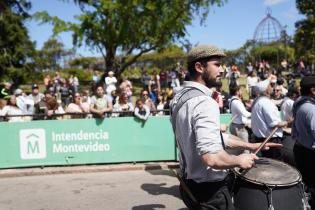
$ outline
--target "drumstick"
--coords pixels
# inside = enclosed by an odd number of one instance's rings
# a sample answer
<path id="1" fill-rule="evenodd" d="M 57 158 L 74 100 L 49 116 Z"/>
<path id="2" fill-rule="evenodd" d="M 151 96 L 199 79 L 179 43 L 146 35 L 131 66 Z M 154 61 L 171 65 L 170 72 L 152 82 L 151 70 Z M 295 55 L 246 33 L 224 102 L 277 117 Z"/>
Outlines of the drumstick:
<path id="1" fill-rule="evenodd" d="M 275 133 L 277 131 L 278 127 L 275 127 L 270 134 L 261 144 L 256 150 L 253 154 L 257 155 L 257 154 L 266 144 L 272 137 Z M 250 168 L 248 169 L 240 169 L 239 172 L 243 175 L 248 172 Z"/>
<path id="2" fill-rule="evenodd" d="M 270 135 L 269 134 L 268 138 L 265 139 L 264 142 L 262 142 L 258 149 L 255 149 L 257 150 L 253 153 L 256 155 L 266 144 L 272 137 L 275 133 L 277 131 L 278 127 L 275 127 L 272 131 Z"/>
<path id="3" fill-rule="evenodd" d="M 183 190 L 187 193 L 191 200 L 196 203 L 199 203 L 193 195 L 192 193 L 186 184 L 182 179 L 179 174 L 178 174 L 176 170 L 172 170 L 172 171 L 175 175 L 179 181 L 182 186 Z"/>

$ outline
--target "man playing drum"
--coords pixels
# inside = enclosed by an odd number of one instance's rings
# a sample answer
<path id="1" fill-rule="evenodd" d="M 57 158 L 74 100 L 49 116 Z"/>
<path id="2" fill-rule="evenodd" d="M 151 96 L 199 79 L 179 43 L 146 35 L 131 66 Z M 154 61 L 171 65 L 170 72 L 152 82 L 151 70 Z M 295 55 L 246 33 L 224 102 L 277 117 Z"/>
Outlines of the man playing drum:
<path id="1" fill-rule="evenodd" d="M 295 103 L 293 107 L 293 113 L 294 119 L 292 129 L 292 136 L 296 141 L 294 148 L 294 152 L 296 164 L 299 171 L 301 172 L 303 180 L 309 189 L 311 195 L 310 204 L 313 210 L 315 210 L 315 169 L 314 165 L 315 161 L 315 76 L 306 76 L 302 78 L 300 84 L 301 90 L 301 96 Z"/>
<path id="2" fill-rule="evenodd" d="M 283 132 L 281 128 L 285 127 L 289 124 L 285 121 L 282 121 L 278 109 L 275 104 L 271 101 L 270 97 L 273 92 L 273 88 L 271 83 L 269 79 L 257 83 L 257 90 L 260 95 L 254 101 L 252 106 L 251 125 L 253 133 L 255 137 L 256 142 L 262 142 L 272 133 L 273 129 L 277 129 L 277 130 L 270 140 L 271 141 L 277 143 L 282 143 L 283 136 Z M 281 154 L 280 150 L 276 148 L 273 148 L 267 151 L 262 151 L 262 156 L 281 160 Z"/>
<path id="3" fill-rule="evenodd" d="M 225 147 L 230 148 L 241 148 L 252 151 L 256 150 L 260 144 L 251 144 L 240 140 L 238 137 L 220 133 L 220 114 L 218 104 L 211 97 L 212 92 L 210 88 L 215 87 L 220 78 L 221 60 L 225 55 L 223 51 L 214 46 L 202 45 L 191 50 L 188 55 L 188 66 L 190 81 L 184 82 L 184 86 L 175 96 L 170 105 L 171 111 L 171 119 L 178 147 L 180 151 L 180 167 L 182 171 L 182 180 L 180 185 L 180 189 L 183 201 L 191 209 L 205 209 L 234 210 L 227 182 L 228 173 L 227 169 L 238 167 L 245 169 L 251 168 L 255 161 L 259 158 L 253 154 L 230 155 L 224 151 Z M 280 144 L 268 143 L 265 148 L 282 146 Z"/>

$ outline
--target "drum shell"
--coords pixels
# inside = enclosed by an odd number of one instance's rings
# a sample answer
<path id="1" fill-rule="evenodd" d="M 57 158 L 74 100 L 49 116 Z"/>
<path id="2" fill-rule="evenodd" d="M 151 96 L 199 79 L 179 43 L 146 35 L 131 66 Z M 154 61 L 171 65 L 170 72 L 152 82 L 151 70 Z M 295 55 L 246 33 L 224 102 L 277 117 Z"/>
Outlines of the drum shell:
<path id="1" fill-rule="evenodd" d="M 272 204 L 275 210 L 303 210 L 303 197 L 301 184 L 300 182 L 293 185 L 287 186 L 272 186 L 262 185 L 250 182 L 239 177 L 237 177 L 235 181 L 234 190 L 233 189 L 234 195 L 234 205 L 237 210 L 269 210 L 270 196 L 270 190 L 272 190 Z"/>

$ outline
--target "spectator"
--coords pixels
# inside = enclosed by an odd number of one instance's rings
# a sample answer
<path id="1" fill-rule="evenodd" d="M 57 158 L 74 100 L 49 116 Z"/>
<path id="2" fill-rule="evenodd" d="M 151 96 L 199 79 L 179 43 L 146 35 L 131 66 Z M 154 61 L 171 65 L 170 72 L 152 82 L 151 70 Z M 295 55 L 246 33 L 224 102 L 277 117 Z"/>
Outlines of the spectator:
<path id="1" fill-rule="evenodd" d="M 276 85 L 274 89 L 274 91 L 271 98 L 272 101 L 277 107 L 279 111 L 282 104 L 284 97 L 283 93 L 282 95 L 282 90 L 281 86 L 277 85 Z"/>
<path id="2" fill-rule="evenodd" d="M 111 95 L 112 91 L 115 90 L 116 90 L 116 86 L 117 80 L 115 76 L 114 77 L 114 73 L 113 71 L 109 71 L 108 74 L 107 78 L 106 76 L 105 79 L 106 89 L 106 93 L 107 95 Z"/>
<path id="3" fill-rule="evenodd" d="M 148 118 L 150 114 L 150 110 L 148 106 L 147 106 L 143 103 L 142 99 L 138 99 L 136 102 L 136 105 L 134 113 L 135 117 L 136 117 L 141 120 L 145 122 Z"/>
<path id="4" fill-rule="evenodd" d="M 32 87 L 32 93 L 27 96 L 28 100 L 32 100 L 34 104 L 31 108 L 30 112 L 31 114 L 35 114 L 35 106 L 45 97 L 44 94 L 43 94 L 39 92 L 39 88 L 37 84 L 33 84 Z"/>
<path id="5" fill-rule="evenodd" d="M 73 81 L 73 89 L 74 93 L 77 93 L 78 92 L 79 84 L 79 80 L 77 76 L 74 76 Z"/>
<path id="6" fill-rule="evenodd" d="M 108 112 L 112 112 L 113 108 L 111 99 L 106 95 L 104 94 L 104 90 L 102 86 L 98 86 L 96 90 L 96 95 L 92 96 L 91 101 L 90 110 L 94 117 L 97 118 L 104 118 L 106 113 Z"/>
<path id="7" fill-rule="evenodd" d="M 51 80 L 50 75 L 47 74 L 44 79 L 44 83 L 46 90 L 48 90 L 51 84 Z"/>
<path id="8" fill-rule="evenodd" d="M 156 85 L 159 90 L 161 89 L 160 78 L 159 74 L 157 74 L 156 70 L 154 70 L 152 78 L 152 83 L 150 84 L 155 85 Z"/>
<path id="9" fill-rule="evenodd" d="M 84 118 L 84 115 L 78 115 L 84 113 L 89 113 L 89 104 L 86 102 L 82 102 L 82 98 L 80 94 L 81 93 L 75 93 L 73 98 L 73 102 L 69 104 L 67 108 L 66 109 L 66 113 L 76 113 L 75 115 L 71 115 L 71 118 L 74 119 L 80 118 Z"/>
<path id="10" fill-rule="evenodd" d="M 157 100 L 158 96 L 161 91 L 160 90 L 156 84 L 153 84 L 149 86 L 149 90 L 148 93 L 149 91 L 149 96 L 152 101 L 156 107 L 157 103 Z"/>
<path id="11" fill-rule="evenodd" d="M 160 82 L 161 88 L 166 88 L 167 86 L 167 73 L 166 72 L 162 70 L 162 72 L 161 70 L 159 77 L 160 75 Z"/>
<path id="12" fill-rule="evenodd" d="M 60 89 L 61 102 L 65 105 L 63 106 L 68 106 L 70 102 L 72 100 L 71 96 L 72 97 L 73 92 L 69 86 L 70 84 L 70 80 L 69 83 L 66 81 L 65 81 Z"/>
<path id="13" fill-rule="evenodd" d="M 22 111 L 17 105 L 16 97 L 13 95 L 11 95 L 7 100 L 7 105 L 3 107 L 3 108 L 0 112 L 0 116 L 5 117 L 5 119 L 9 121 L 10 122 L 21 122 L 23 121 L 23 117 L 21 116 L 11 117 L 9 116 L 16 115 L 22 115 L 23 113 Z"/>
<path id="14" fill-rule="evenodd" d="M 283 101 L 282 105 L 281 106 L 281 112 L 282 120 L 290 122 L 293 120 L 293 105 L 294 103 L 300 95 L 300 93 L 299 88 L 293 88 L 295 89 L 290 89 L 287 94 Z"/>
<path id="15" fill-rule="evenodd" d="M 123 78 L 123 81 L 120 86 L 120 90 L 121 92 L 125 92 L 126 93 L 128 97 L 128 101 L 131 102 L 131 98 L 133 93 L 132 92 L 133 87 L 131 81 L 130 82 L 127 78 Z"/>
<path id="16" fill-rule="evenodd" d="M 99 82 L 100 78 L 99 73 L 97 71 L 93 71 L 92 81 L 95 85 L 96 84 Z"/>
<path id="17" fill-rule="evenodd" d="M 6 82 L 2 85 L 4 86 L 0 88 L 0 109 L 1 109 L 6 105 L 8 100 L 6 100 L 10 98 L 10 94 L 11 84 L 7 82 Z"/>
<path id="18" fill-rule="evenodd" d="M 38 103 L 34 105 L 35 111 L 35 116 L 32 118 L 35 120 L 41 120 L 46 119 L 46 115 L 48 114 L 47 101 L 50 98 L 54 97 L 54 93 L 48 90 L 46 90 L 45 93 L 45 97 L 41 99 Z"/>
<path id="19" fill-rule="evenodd" d="M 164 115 L 164 108 L 165 104 L 164 97 L 162 95 L 158 95 L 157 100 L 157 109 L 158 113 L 156 114 L 160 115 Z"/>
<path id="20" fill-rule="evenodd" d="M 82 96 L 81 99 L 82 97 L 82 102 L 85 103 L 87 103 L 90 107 L 91 103 L 91 100 L 90 91 L 86 89 L 87 90 L 83 90 L 82 92 Z"/>
<path id="21" fill-rule="evenodd" d="M 259 81 L 259 77 L 258 79 L 256 72 L 254 71 L 250 71 L 252 72 L 249 72 L 247 79 L 246 88 L 249 95 L 250 97 L 252 94 L 252 89 Z"/>
<path id="22" fill-rule="evenodd" d="M 229 89 L 234 88 L 238 86 L 239 86 L 237 79 L 240 77 L 240 73 L 237 66 L 235 65 L 233 65 L 231 71 L 231 72 L 229 76 Z"/>
<path id="23" fill-rule="evenodd" d="M 141 98 L 144 104 L 148 107 L 149 107 L 150 112 L 154 114 L 156 113 L 156 107 L 154 103 L 149 96 L 149 92 L 146 90 L 142 90 L 141 93 Z"/>
<path id="24" fill-rule="evenodd" d="M 141 78 L 141 81 L 143 85 L 144 89 L 148 89 L 150 84 L 151 78 L 151 76 L 147 74 L 147 73 L 145 70 Z"/>
<path id="25" fill-rule="evenodd" d="M 245 107 L 241 98 L 241 94 L 240 89 L 239 87 L 235 87 L 234 89 L 230 89 L 230 93 L 232 97 L 230 100 L 229 104 L 232 117 L 233 120 L 230 127 L 230 133 L 241 138 L 243 141 L 248 142 L 249 138 L 249 135 L 247 130 L 245 126 L 251 125 L 250 124 L 250 119 L 251 113 L 247 111 Z"/>
<path id="26" fill-rule="evenodd" d="M 122 92 L 119 97 L 118 103 L 116 103 L 113 107 L 113 111 L 116 112 L 121 112 L 119 113 L 113 113 L 112 116 L 115 117 L 131 116 L 131 114 L 127 112 L 133 112 L 134 110 L 134 108 L 131 102 L 128 102 L 128 97 L 127 93 L 123 92 Z"/>
<path id="27" fill-rule="evenodd" d="M 16 103 L 18 107 L 19 107 L 23 114 L 27 115 L 32 114 L 33 114 L 34 108 L 34 102 L 33 100 L 28 98 L 24 92 L 20 89 L 16 89 L 14 93 L 14 94 L 16 98 Z"/>

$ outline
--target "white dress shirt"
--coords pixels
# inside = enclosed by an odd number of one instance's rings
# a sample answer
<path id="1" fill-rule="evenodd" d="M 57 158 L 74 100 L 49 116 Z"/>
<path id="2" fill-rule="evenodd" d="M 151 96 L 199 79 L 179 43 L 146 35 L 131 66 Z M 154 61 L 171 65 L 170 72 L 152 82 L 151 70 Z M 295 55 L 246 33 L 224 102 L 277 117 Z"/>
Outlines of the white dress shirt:
<path id="1" fill-rule="evenodd" d="M 250 123 L 250 121 L 249 119 L 251 115 L 251 113 L 247 111 L 244 105 L 241 100 L 237 96 L 233 96 L 230 100 L 231 101 L 230 108 L 231 106 L 231 111 L 232 115 L 233 123 L 238 124 L 246 124 Z"/>

